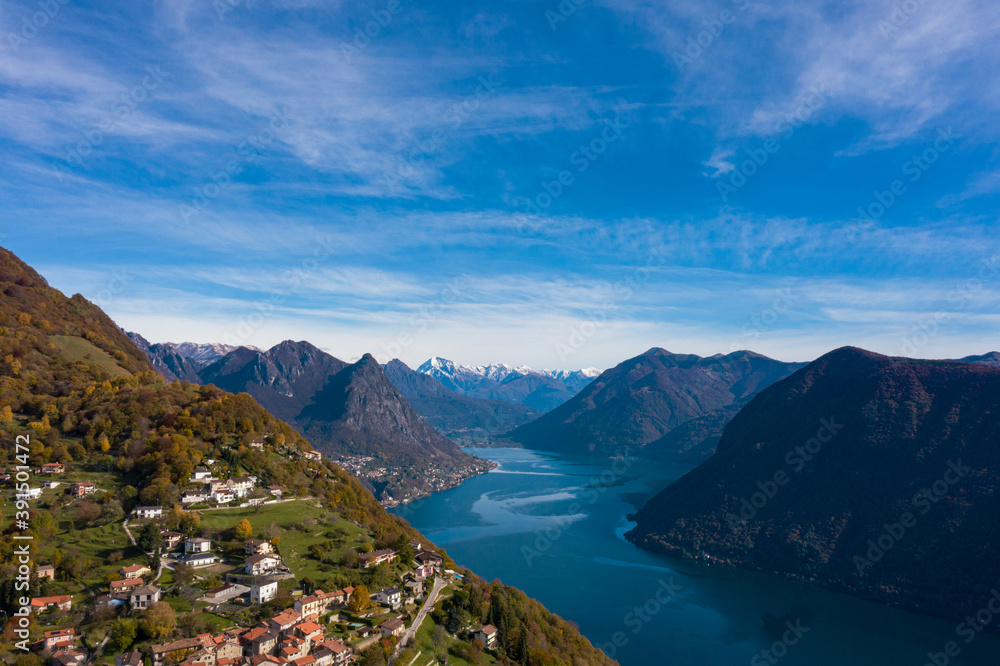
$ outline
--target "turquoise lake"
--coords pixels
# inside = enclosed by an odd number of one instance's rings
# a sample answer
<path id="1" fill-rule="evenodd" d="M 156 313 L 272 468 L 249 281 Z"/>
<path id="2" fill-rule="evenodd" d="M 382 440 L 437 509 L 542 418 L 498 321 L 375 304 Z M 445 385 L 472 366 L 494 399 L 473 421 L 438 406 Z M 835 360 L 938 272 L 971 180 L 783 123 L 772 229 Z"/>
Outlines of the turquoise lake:
<path id="1" fill-rule="evenodd" d="M 711 666 L 779 664 L 790 666 L 924 666 L 952 640 L 960 644 L 961 652 L 947 661 L 948 666 L 997 666 L 1000 662 L 1000 639 L 982 634 L 969 643 L 956 634 L 954 623 L 876 604 L 787 578 L 699 565 L 638 550 L 621 537 L 631 527 L 626 516 L 689 468 L 661 463 L 582 459 L 518 449 L 468 449 L 471 453 L 499 462 L 499 468 L 454 488 L 394 509 L 458 561 L 488 580 L 496 578 L 521 589 L 579 627 L 583 634 L 625 666 L 664 664 Z"/>

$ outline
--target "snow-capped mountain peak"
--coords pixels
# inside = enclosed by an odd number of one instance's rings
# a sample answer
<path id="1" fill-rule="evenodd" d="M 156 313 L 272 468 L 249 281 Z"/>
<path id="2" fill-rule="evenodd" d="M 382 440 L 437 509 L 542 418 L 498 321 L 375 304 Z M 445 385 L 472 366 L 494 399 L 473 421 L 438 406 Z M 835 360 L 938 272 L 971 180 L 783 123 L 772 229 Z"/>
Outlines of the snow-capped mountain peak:
<path id="1" fill-rule="evenodd" d="M 532 375 L 549 378 L 563 383 L 575 393 L 592 379 L 602 372 L 594 367 L 576 371 L 551 371 L 547 370 L 536 371 L 526 365 L 514 366 L 502 363 L 492 363 L 480 366 L 465 366 L 440 357 L 434 357 L 418 367 L 417 371 L 433 377 L 449 388 L 461 393 L 465 393 L 493 385 L 503 384 Z"/>
<path id="2" fill-rule="evenodd" d="M 178 354 L 192 361 L 201 365 L 207 365 L 239 348 L 236 346 L 219 343 L 200 343 L 185 342 L 181 343 L 164 343 Z M 250 346 L 244 346 L 255 351 L 261 351 L 260 349 Z"/>

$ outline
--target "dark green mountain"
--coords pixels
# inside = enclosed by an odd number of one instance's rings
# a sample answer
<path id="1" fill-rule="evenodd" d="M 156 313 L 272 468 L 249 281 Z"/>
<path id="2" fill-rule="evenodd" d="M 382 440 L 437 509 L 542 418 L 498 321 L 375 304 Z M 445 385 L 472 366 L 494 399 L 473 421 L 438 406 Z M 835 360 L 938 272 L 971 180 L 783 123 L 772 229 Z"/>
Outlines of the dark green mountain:
<path id="1" fill-rule="evenodd" d="M 763 388 L 788 375 L 803 365 L 777 361 L 751 352 L 741 352 L 704 358 L 693 355 L 673 354 L 660 348 L 654 348 L 603 373 L 569 401 L 538 419 L 513 431 L 510 438 L 530 448 L 585 453 L 643 455 L 697 459 L 714 447 L 722 428 L 738 407 Z M 663 439 L 675 429 L 702 417 L 708 417 L 697 423 L 691 423 L 684 436 L 671 440 Z"/>
<path id="2" fill-rule="evenodd" d="M 803 576 L 854 594 L 959 619 L 981 608 L 1000 579 L 1000 563 L 995 554 L 1000 532 L 1000 369 L 977 364 L 890 358 L 850 347 L 828 354 L 760 393 L 730 421 L 713 457 L 654 497 L 636 516 L 637 526 L 627 537 L 634 543 L 658 551 L 730 565 Z"/>

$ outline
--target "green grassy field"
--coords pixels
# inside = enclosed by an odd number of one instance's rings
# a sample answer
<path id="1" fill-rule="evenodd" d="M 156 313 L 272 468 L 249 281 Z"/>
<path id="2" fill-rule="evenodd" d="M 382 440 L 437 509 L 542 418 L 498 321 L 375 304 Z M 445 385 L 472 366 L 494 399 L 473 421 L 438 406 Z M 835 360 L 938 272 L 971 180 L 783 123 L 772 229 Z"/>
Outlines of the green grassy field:
<path id="1" fill-rule="evenodd" d="M 99 366 L 106 370 L 113 378 L 132 374 L 119 365 L 114 358 L 84 338 L 72 336 L 53 335 L 48 338 L 54 344 L 61 357 L 68 362 L 85 361 Z"/>
<path id="2" fill-rule="evenodd" d="M 350 547 L 357 548 L 371 539 L 366 531 L 334 513 L 316 506 L 314 502 L 298 500 L 253 508 L 242 508 L 207 511 L 202 514 L 202 526 L 218 531 L 229 530 L 245 518 L 250 522 L 255 534 L 267 533 L 272 523 L 280 529 L 279 550 L 286 564 L 299 579 L 307 577 L 317 579 L 329 575 L 321 563 L 309 557 L 308 546 L 327 540 L 326 534 L 340 527 L 348 534 L 340 550 Z M 312 525 L 303 531 L 304 523 Z"/>

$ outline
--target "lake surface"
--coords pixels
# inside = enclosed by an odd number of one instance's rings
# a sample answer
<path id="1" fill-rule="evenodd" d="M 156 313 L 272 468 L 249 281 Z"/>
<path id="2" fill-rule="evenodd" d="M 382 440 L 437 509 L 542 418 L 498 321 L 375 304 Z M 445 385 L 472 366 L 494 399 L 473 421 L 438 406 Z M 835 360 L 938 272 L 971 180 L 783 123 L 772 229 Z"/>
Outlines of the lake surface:
<path id="1" fill-rule="evenodd" d="M 934 666 L 999 666 L 1000 639 L 981 635 L 968 644 L 955 633 L 955 624 L 895 609 L 784 578 L 690 563 L 636 549 L 621 537 L 631 527 L 626 516 L 689 468 L 661 463 L 581 459 L 517 449 L 467 449 L 474 454 L 499 462 L 499 468 L 456 487 L 394 510 L 448 552 L 455 560 L 488 580 L 496 578 L 521 589 L 579 627 L 591 641 L 625 666 L 658 664 L 712 666 L 780 664 L 791 666 L 923 666 L 930 662 L 928 652 L 941 653 L 950 640 L 960 644 L 960 654 Z"/>

